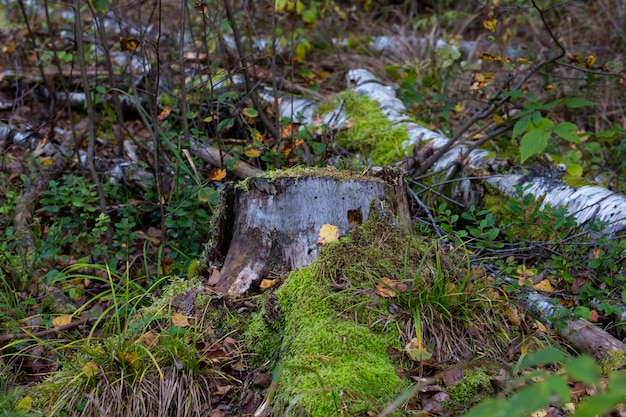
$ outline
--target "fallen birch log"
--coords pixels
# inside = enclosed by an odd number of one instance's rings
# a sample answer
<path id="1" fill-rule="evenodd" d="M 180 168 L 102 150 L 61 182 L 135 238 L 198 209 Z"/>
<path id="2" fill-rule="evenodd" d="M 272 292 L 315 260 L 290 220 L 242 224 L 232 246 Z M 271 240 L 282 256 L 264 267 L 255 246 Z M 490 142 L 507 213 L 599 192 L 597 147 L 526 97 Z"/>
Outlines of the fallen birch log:
<path id="1" fill-rule="evenodd" d="M 382 83 L 369 71 L 362 69 L 348 71 L 347 82 L 349 88 L 377 102 L 382 113 L 397 126 L 401 126 L 406 129 L 408 140 L 402 145 L 408 149 L 412 146 L 419 149 L 429 148 L 431 154 L 442 153 L 432 166 L 432 170 L 452 173 L 459 168 L 474 167 L 487 168 L 483 172 L 492 172 L 482 176 L 481 180 L 498 192 L 508 197 L 518 197 L 517 189 L 522 188 L 547 205 L 564 208 L 575 217 L 579 225 L 584 227 L 595 221 L 606 222 L 605 233 L 610 237 L 626 231 L 626 196 L 596 185 L 577 186 L 569 185 L 563 178 L 564 172 L 555 166 L 542 166 L 540 170 L 530 166 L 511 167 L 505 163 L 489 157 L 486 150 L 472 148 L 472 144 L 459 140 L 454 141 L 440 133 L 428 129 L 409 119 L 406 115 L 406 107 L 396 96 L 393 88 Z M 312 123 L 314 114 L 319 102 L 300 98 L 293 101 L 285 99 L 281 102 L 281 111 L 284 116 L 301 123 Z M 339 107 L 323 116 L 323 123 L 333 130 L 337 131 L 343 129 L 348 119 L 343 108 Z M 459 178 L 452 193 L 465 199 L 466 206 L 477 200 L 476 195 L 471 195 L 469 182 L 474 180 Z M 267 93 L 263 96 L 267 101 L 272 99 L 271 93 Z M 497 167 L 507 165 L 507 173 Z"/>
<path id="2" fill-rule="evenodd" d="M 580 352 L 586 353 L 594 357 L 599 360 L 609 359 L 615 352 L 621 352 L 626 353 L 626 345 L 598 326 L 582 318 L 576 319 L 562 318 L 565 312 L 564 307 L 560 306 L 554 299 L 531 292 L 519 300 L 526 310 L 538 318 L 546 325 L 555 327 L 559 335 L 569 343 L 574 348 Z"/>

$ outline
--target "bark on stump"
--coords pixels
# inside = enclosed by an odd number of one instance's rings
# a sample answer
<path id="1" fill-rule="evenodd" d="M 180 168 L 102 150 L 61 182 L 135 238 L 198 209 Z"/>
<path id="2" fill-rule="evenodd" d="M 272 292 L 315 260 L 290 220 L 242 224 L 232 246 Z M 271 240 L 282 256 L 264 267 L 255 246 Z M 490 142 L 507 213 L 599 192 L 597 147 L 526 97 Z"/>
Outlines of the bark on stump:
<path id="1" fill-rule="evenodd" d="M 331 169 L 304 169 L 289 171 L 276 176 L 254 177 L 238 184 L 228 184 L 222 192 L 222 199 L 213 227 L 214 239 L 205 252 L 205 269 L 199 272 L 208 277 L 208 283 L 219 293 L 242 297 L 248 290 L 256 290 L 263 279 L 271 275 L 278 275 L 310 264 L 317 257 L 319 233 L 323 225 L 328 224 L 338 227 L 339 237 L 345 236 L 351 229 L 367 220 L 372 202 L 381 201 L 406 225 L 410 224 L 409 207 L 401 173 L 385 168 L 368 175 L 355 175 L 348 172 Z M 221 269 L 209 267 L 221 263 Z"/>

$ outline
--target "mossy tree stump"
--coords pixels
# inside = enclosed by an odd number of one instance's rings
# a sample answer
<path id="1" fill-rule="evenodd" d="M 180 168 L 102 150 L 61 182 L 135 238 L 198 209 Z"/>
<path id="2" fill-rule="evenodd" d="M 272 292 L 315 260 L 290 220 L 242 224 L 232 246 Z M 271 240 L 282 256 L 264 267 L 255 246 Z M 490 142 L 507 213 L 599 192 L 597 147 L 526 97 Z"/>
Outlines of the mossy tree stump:
<path id="1" fill-rule="evenodd" d="M 212 242 L 208 244 L 199 272 L 218 293 L 241 296 L 250 290 L 257 290 L 262 280 L 271 276 L 281 275 L 289 271 L 310 264 L 317 256 L 320 232 L 323 225 L 337 226 L 339 237 L 345 236 L 350 229 L 363 223 L 368 218 L 371 202 L 378 200 L 386 201 L 391 212 L 396 214 L 400 222 L 410 225 L 408 200 L 400 172 L 384 168 L 362 175 L 331 169 L 296 169 L 273 175 L 252 177 L 239 184 L 228 184 L 223 191 L 219 208 L 214 218 Z"/>

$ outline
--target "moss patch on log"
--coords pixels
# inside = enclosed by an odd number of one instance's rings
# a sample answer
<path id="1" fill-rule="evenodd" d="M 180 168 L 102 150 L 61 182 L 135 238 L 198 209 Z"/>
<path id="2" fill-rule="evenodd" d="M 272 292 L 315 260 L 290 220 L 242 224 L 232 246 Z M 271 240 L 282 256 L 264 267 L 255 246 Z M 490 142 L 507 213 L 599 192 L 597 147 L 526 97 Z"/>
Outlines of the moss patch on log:
<path id="1" fill-rule="evenodd" d="M 397 126 L 382 112 L 377 102 L 353 91 L 346 91 L 338 95 L 340 100 L 333 100 L 327 105 L 323 105 L 318 108 L 318 112 L 322 114 L 332 111 L 341 104 L 346 115 L 350 121 L 347 128 L 338 133 L 337 138 L 339 144 L 358 154 L 369 162 L 379 166 L 385 166 L 402 159 L 412 154 L 413 146 L 402 146 L 409 141 L 409 136 L 404 125 Z"/>

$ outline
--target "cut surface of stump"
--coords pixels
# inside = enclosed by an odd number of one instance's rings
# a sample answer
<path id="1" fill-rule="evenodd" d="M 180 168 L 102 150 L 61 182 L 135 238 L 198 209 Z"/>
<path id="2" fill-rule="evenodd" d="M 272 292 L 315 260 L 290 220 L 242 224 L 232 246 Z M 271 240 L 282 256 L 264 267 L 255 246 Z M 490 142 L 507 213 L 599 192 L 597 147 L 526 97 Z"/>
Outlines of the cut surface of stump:
<path id="1" fill-rule="evenodd" d="M 376 175 L 355 175 L 348 172 L 325 169 L 306 169 L 298 171 L 289 171 L 274 177 L 253 177 L 237 185 L 228 185 L 222 196 L 221 208 L 214 226 L 214 241 L 206 251 L 207 260 L 211 263 L 221 262 L 220 255 L 225 253 L 221 269 L 210 274 L 209 283 L 219 293 L 241 296 L 251 289 L 257 289 L 261 282 L 271 274 L 278 275 L 309 264 L 317 257 L 320 233 L 324 225 L 335 226 L 339 237 L 345 236 L 350 229 L 363 223 L 367 219 L 372 201 L 385 201 L 393 213 L 400 213 L 400 221 L 409 224 L 408 205 L 401 174 L 384 168 Z"/>

